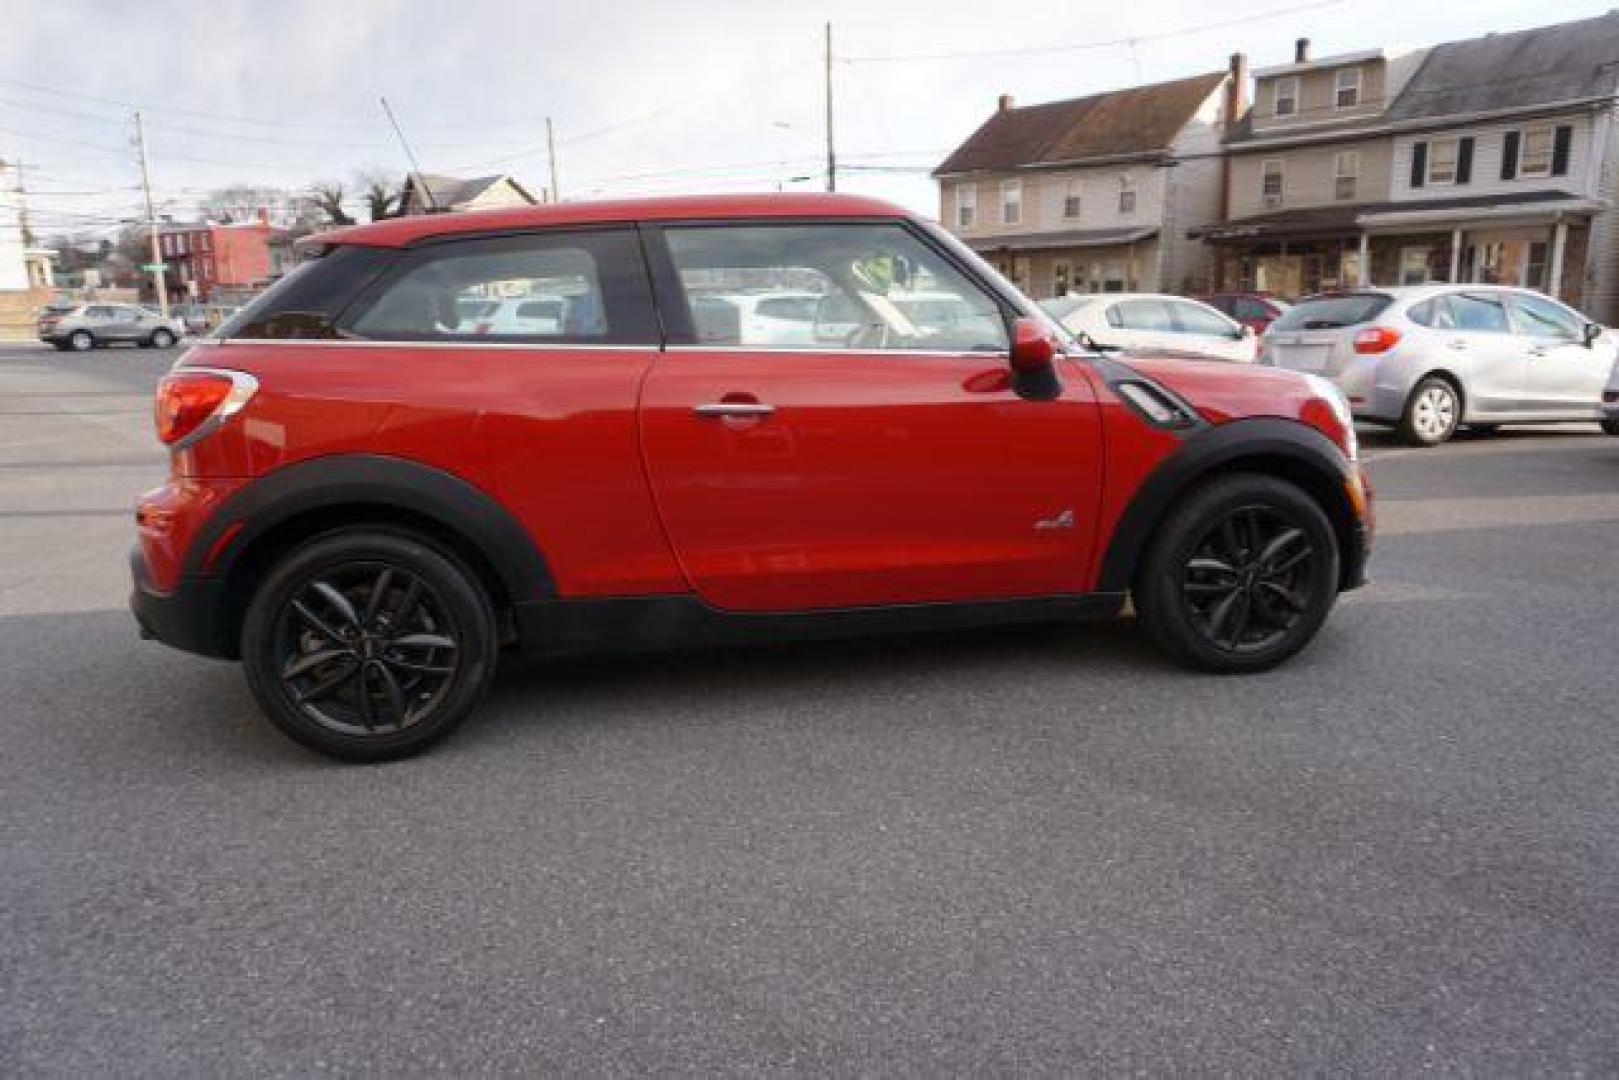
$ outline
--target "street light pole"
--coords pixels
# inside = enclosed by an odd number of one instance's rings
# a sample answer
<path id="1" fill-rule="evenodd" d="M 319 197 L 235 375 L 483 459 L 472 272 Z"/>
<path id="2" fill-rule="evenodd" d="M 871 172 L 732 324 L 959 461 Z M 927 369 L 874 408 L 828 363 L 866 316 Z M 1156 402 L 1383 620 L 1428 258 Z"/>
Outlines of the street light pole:
<path id="1" fill-rule="evenodd" d="M 152 193 L 147 145 L 144 134 L 144 126 L 141 112 L 137 109 L 134 114 L 137 135 L 151 254 L 151 271 L 159 309 L 165 319 L 169 318 L 169 307 L 166 292 L 165 270 L 162 258 L 157 221 Z"/>

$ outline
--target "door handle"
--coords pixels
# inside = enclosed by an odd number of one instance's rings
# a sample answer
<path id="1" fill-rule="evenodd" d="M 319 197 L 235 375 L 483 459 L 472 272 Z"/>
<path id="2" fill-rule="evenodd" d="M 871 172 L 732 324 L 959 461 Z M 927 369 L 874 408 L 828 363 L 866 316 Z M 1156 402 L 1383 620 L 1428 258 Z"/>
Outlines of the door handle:
<path id="1" fill-rule="evenodd" d="M 717 402 L 695 405 L 694 412 L 701 417 L 750 417 L 767 416 L 774 413 L 775 407 L 770 404 L 738 402 Z"/>

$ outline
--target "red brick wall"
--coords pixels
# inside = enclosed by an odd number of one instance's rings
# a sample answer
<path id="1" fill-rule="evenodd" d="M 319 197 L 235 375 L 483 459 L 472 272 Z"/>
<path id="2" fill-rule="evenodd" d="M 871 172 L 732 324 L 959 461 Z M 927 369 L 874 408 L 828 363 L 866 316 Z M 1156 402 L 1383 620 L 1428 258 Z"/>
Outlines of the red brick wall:
<path id="1" fill-rule="evenodd" d="M 212 228 L 214 272 L 213 282 L 222 285 L 247 285 L 266 279 L 270 273 L 270 261 L 268 239 L 270 230 L 267 225 L 244 225 Z"/>

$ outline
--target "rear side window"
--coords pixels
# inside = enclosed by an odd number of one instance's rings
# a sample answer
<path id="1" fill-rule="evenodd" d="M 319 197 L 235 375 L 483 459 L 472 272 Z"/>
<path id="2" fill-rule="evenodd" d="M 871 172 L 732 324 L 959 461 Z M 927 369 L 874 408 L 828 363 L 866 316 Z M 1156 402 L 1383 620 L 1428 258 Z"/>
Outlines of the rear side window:
<path id="1" fill-rule="evenodd" d="M 397 269 L 369 291 L 342 320 L 344 335 L 374 340 L 605 344 L 654 344 L 657 340 L 650 290 L 634 233 L 626 228 L 447 241 L 424 246 L 408 252 Z"/>
<path id="2" fill-rule="evenodd" d="M 1124 329 L 1159 332 L 1175 332 L 1176 328 L 1173 314 L 1168 303 L 1158 300 L 1129 300 L 1118 303 L 1109 314 L 1109 322 Z M 1119 321 L 1114 322 L 1113 315 L 1116 311 Z"/>
<path id="3" fill-rule="evenodd" d="M 1272 325 L 1270 329 L 1284 331 L 1338 329 L 1353 326 L 1370 321 L 1382 313 L 1392 302 L 1391 296 L 1379 293 L 1357 293 L 1304 299 L 1284 313 Z"/>
<path id="4" fill-rule="evenodd" d="M 1458 330 L 1474 332 L 1510 333 L 1510 326 L 1503 301 L 1499 297 L 1486 294 L 1459 293 L 1450 295 L 1448 301 Z"/>
<path id="5" fill-rule="evenodd" d="M 391 249 L 342 244 L 323 255 L 300 263 L 225 322 L 213 333 L 215 338 L 246 339 L 330 338 L 337 336 L 336 319 L 357 293 L 398 255 Z"/>
<path id="6" fill-rule="evenodd" d="M 1415 324 L 1434 329 L 1456 329 L 1455 318 L 1447 296 L 1440 295 L 1412 306 L 1406 315 Z"/>

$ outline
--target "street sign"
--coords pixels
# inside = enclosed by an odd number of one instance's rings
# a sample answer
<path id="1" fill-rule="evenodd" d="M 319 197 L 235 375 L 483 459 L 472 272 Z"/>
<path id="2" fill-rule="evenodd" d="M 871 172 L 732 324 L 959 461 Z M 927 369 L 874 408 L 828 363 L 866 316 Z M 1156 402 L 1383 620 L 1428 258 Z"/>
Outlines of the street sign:
<path id="1" fill-rule="evenodd" d="M 165 263 L 157 263 L 153 264 L 143 264 L 140 268 L 142 272 L 153 273 L 167 271 L 170 267 Z"/>

